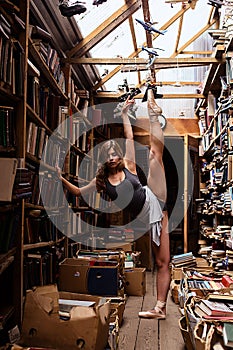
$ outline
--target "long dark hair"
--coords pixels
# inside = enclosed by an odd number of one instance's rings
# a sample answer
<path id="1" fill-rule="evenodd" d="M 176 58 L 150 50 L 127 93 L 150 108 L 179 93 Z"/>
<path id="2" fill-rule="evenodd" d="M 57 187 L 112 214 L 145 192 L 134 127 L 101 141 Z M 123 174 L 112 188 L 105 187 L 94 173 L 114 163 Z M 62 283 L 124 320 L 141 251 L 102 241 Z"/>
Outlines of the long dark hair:
<path id="1" fill-rule="evenodd" d="M 98 169 L 96 175 L 96 187 L 98 192 L 105 191 L 106 187 L 105 181 L 107 180 L 109 174 L 109 170 L 107 165 L 108 153 L 111 148 L 113 148 L 117 155 L 120 159 L 120 161 L 118 165 L 116 170 L 121 171 L 125 166 L 123 158 L 123 153 L 122 149 L 117 141 L 113 140 L 109 140 L 105 142 L 104 142 L 101 147 L 99 152 L 98 161 Z"/>

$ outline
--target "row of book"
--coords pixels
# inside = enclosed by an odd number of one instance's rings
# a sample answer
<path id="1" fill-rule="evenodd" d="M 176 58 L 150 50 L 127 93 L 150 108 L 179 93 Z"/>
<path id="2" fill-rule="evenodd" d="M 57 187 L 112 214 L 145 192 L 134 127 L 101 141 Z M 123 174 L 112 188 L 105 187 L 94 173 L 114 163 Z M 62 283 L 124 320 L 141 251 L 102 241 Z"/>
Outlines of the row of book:
<path id="1" fill-rule="evenodd" d="M 51 35 L 47 32 L 41 28 L 37 26 L 30 26 L 30 31 L 29 36 L 30 34 L 32 40 L 34 49 L 36 49 L 42 60 L 48 67 L 51 73 L 57 82 L 58 85 L 65 94 L 67 90 L 66 85 L 65 75 L 62 68 L 60 61 L 59 53 L 52 47 L 51 42 Z M 70 86 L 69 97 L 75 106 L 78 107 L 79 102 L 80 98 L 85 99 L 89 99 L 89 92 L 85 90 L 78 89 L 74 81 L 71 76 L 71 78 L 69 82 Z"/>
<path id="2" fill-rule="evenodd" d="M 64 221 L 64 216 L 58 210 L 56 211 L 50 212 L 48 217 L 48 214 L 37 209 L 38 210 L 30 210 L 25 218 L 24 244 L 32 244 L 42 242 L 51 242 L 51 241 L 55 242 L 62 238 L 62 234 L 61 231 L 65 224 Z"/>
<path id="3" fill-rule="evenodd" d="M 38 52 L 40 56 L 44 62 L 48 67 L 52 75 L 57 82 L 58 86 L 60 86 L 61 90 L 65 93 L 65 80 L 64 73 L 61 68 L 61 64 L 59 54 L 56 49 L 53 48 L 50 42 L 49 42 L 51 38 L 50 34 L 46 32 L 41 28 L 37 26 L 31 26 L 31 36 L 29 32 L 29 34 L 32 38 L 33 42 L 33 46 Z M 45 39 L 45 33 L 47 33 L 47 37 Z M 38 34 L 35 34 L 36 30 Z M 33 33 L 34 30 L 34 34 Z"/>
<path id="4" fill-rule="evenodd" d="M 23 96 L 23 90 L 24 68 L 24 50 L 20 43 L 13 36 L 11 25 L 5 17 L 0 13 L 0 80 L 10 89 L 11 93 L 19 96 Z"/>
<path id="5" fill-rule="evenodd" d="M 58 263 L 64 259 L 64 251 L 62 245 L 57 245 L 50 248 L 42 249 L 38 251 L 33 252 L 29 252 L 25 254 L 24 265 L 24 291 L 31 289 L 36 286 L 41 286 L 56 283 L 58 276 Z"/>
<path id="6" fill-rule="evenodd" d="M 30 154 L 41 160 L 43 153 L 43 161 L 47 164 L 54 166 L 59 164 L 62 169 L 65 157 L 68 152 L 70 147 L 70 142 L 74 145 L 80 149 L 80 153 L 88 151 L 90 147 L 90 139 L 87 133 L 84 129 L 84 123 L 81 121 L 71 122 L 71 118 L 68 118 L 61 122 L 58 128 L 59 134 L 62 135 L 62 138 L 53 134 L 50 138 L 44 127 L 40 126 L 33 122 L 29 122 L 27 130 L 27 144 L 26 151 Z M 74 148 L 73 151 L 74 154 Z"/>
<path id="7" fill-rule="evenodd" d="M 221 290 L 227 288 L 232 288 L 233 284 L 233 279 L 229 276 L 225 275 L 220 279 L 208 279 L 210 280 L 204 279 L 188 279 L 187 281 L 188 289 L 192 289 L 215 290 Z"/>
<path id="8" fill-rule="evenodd" d="M 69 166 L 69 174 L 70 174 L 77 177 L 79 176 L 81 179 L 86 180 L 91 180 L 92 178 L 93 169 L 92 168 L 92 162 L 90 157 L 86 156 L 81 156 L 75 151 L 71 149 L 70 153 Z"/>
<path id="9" fill-rule="evenodd" d="M 45 128 L 37 125 L 35 123 L 31 122 L 30 122 L 28 126 L 27 135 L 27 145 L 26 149 L 27 153 L 31 154 L 39 159 L 41 159 L 43 152 L 48 141 L 49 136 L 48 135 Z"/>
<path id="10" fill-rule="evenodd" d="M 35 180 L 38 182 L 33 185 L 38 186 L 35 188 L 36 194 L 32 194 L 36 196 L 35 197 L 33 204 L 41 205 L 49 209 L 50 208 L 51 209 L 64 206 L 66 203 L 66 198 L 61 184 L 61 180 L 57 177 L 55 173 L 53 173 L 46 171 L 40 171 L 38 177 L 38 174 L 35 174 Z"/>

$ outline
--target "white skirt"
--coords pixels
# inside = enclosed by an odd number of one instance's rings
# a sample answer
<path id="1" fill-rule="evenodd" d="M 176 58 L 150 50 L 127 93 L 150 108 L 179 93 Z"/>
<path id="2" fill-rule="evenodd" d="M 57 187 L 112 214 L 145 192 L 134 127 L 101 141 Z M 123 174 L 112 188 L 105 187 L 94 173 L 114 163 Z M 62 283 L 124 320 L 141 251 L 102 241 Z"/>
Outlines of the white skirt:
<path id="1" fill-rule="evenodd" d="M 161 206 L 156 196 L 151 190 L 148 186 L 144 186 L 144 187 L 146 191 L 146 199 L 143 207 L 137 218 L 138 219 L 145 224 L 148 225 L 148 228 L 151 228 L 152 239 L 158 247 L 160 244 L 160 238 L 162 226 L 162 221 L 163 215 L 162 211 Z"/>

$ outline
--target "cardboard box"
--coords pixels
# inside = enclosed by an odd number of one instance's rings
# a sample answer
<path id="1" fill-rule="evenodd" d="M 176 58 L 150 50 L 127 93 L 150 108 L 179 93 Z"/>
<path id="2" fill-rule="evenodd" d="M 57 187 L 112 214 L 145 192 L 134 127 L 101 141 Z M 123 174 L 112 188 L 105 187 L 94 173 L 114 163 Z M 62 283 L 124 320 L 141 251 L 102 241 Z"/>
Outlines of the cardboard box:
<path id="1" fill-rule="evenodd" d="M 77 293 L 81 293 L 94 295 L 111 296 L 118 296 L 118 263 L 109 263 L 109 266 L 103 262 L 102 262 L 104 266 L 99 266 L 89 265 L 96 262 L 94 261 L 83 259 L 73 259 L 67 258 L 62 261 L 59 266 L 59 290 L 72 292 Z"/>
<path id="2" fill-rule="evenodd" d="M 115 322 L 116 318 L 118 319 L 118 326 L 121 327 L 123 322 L 123 316 L 125 308 L 126 302 L 126 297 L 118 297 L 114 298 L 114 297 L 109 299 L 111 304 L 110 305 L 111 310 L 110 313 L 110 323 L 113 322 Z"/>
<path id="3" fill-rule="evenodd" d="M 182 268 L 178 268 L 173 266 L 171 268 L 171 279 L 174 280 L 181 280 L 183 275 L 182 270 Z"/>
<path id="4" fill-rule="evenodd" d="M 170 291 L 172 300 L 177 304 L 179 304 L 179 297 L 178 299 L 180 284 L 180 280 L 172 280 L 170 284 Z"/>
<path id="5" fill-rule="evenodd" d="M 107 344 L 108 340 L 110 308 L 110 302 L 105 300 L 102 304 L 100 297 L 87 295 L 64 292 L 59 293 L 55 284 L 50 286 L 38 287 L 34 290 L 27 291 L 24 309 L 24 314 L 22 328 L 22 335 L 20 345 L 26 346 L 43 347 L 51 347 L 60 350 L 71 350 L 81 348 L 88 350 L 103 350 Z M 60 319 L 59 314 L 59 306 L 58 302 L 59 298 L 66 299 L 95 301 L 95 307 L 77 306 L 72 309 L 70 320 L 65 321 Z"/>
<path id="6" fill-rule="evenodd" d="M 144 296 L 146 292 L 146 268 L 134 268 L 129 270 L 125 270 L 125 292 L 127 295 L 136 296 Z"/>
<path id="7" fill-rule="evenodd" d="M 108 249 L 112 250 L 113 249 L 120 251 L 121 250 L 125 252 L 130 251 L 134 250 L 133 249 L 133 243 L 129 242 L 114 242 L 110 243 L 105 243 L 105 248 Z"/>
<path id="8" fill-rule="evenodd" d="M 188 350 L 193 350 L 194 348 L 192 344 L 191 337 L 190 338 L 190 333 L 187 326 L 186 318 L 187 317 L 183 316 L 179 319 L 179 325 L 182 336 L 185 344 L 185 348 Z"/>

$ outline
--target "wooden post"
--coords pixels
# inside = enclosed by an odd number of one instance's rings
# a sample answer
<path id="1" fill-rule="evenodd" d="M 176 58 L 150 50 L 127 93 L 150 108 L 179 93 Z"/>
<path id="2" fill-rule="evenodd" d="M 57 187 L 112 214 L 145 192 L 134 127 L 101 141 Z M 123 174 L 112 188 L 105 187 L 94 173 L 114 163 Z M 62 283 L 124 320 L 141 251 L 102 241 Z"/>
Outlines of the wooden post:
<path id="1" fill-rule="evenodd" d="M 184 244 L 184 252 L 185 254 L 188 250 L 188 154 L 189 156 L 188 147 L 188 137 L 187 133 L 184 137 L 184 217 L 183 224 Z"/>

